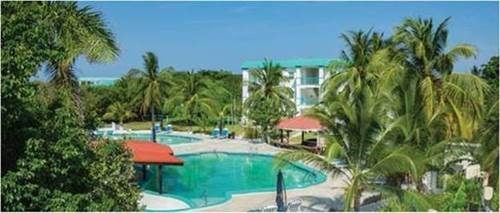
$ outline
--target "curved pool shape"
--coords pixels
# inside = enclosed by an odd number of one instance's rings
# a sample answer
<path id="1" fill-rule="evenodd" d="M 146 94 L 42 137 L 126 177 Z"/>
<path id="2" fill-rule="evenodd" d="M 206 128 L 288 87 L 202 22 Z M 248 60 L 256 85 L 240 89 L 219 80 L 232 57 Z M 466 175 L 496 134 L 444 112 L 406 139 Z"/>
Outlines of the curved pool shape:
<path id="1" fill-rule="evenodd" d="M 163 175 L 163 185 L 164 195 L 181 199 L 193 208 L 199 208 L 217 204 L 230 200 L 231 194 L 268 191 L 276 191 L 276 184 L 277 170 L 274 166 L 274 157 L 268 155 L 235 153 L 224 153 L 220 152 L 216 153 L 210 153 L 204 153 L 181 155 L 177 156 L 184 160 L 184 166 L 164 166 L 162 171 Z M 289 163 L 282 169 L 287 190 L 288 189 L 305 187 L 323 182 L 327 179 L 324 174 L 317 171 L 304 165 L 296 163 Z M 149 167 L 146 180 L 140 182 L 141 189 L 151 192 L 158 192 L 157 170 L 157 166 Z"/>
<path id="2" fill-rule="evenodd" d="M 201 140 L 200 139 L 195 137 L 194 137 L 178 135 L 174 135 L 170 134 L 161 133 L 156 135 L 157 137 L 157 142 L 162 143 L 160 144 L 175 145 L 180 144 L 193 143 Z M 152 137 L 150 133 L 136 133 L 118 134 L 114 133 L 116 134 L 101 134 L 100 136 L 107 138 L 116 139 L 127 139 L 148 140 L 152 140 Z"/>

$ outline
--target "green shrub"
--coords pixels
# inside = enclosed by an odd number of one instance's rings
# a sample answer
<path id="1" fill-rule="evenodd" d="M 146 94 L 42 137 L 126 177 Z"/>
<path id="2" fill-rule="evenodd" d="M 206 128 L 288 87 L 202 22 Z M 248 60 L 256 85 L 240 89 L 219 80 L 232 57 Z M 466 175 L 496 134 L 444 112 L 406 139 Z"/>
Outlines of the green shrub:
<path id="1" fill-rule="evenodd" d="M 244 127 L 242 128 L 243 130 L 243 138 L 250 139 L 254 139 L 259 137 L 259 132 L 256 128 L 248 127 Z"/>

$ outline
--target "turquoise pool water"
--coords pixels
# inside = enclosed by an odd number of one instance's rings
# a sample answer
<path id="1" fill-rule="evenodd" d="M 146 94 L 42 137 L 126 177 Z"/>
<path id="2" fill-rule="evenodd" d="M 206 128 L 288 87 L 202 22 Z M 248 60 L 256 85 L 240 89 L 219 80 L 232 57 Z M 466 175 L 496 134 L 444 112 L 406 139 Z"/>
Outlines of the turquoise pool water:
<path id="1" fill-rule="evenodd" d="M 162 171 L 163 175 L 163 188 L 165 195 L 179 198 L 187 203 L 193 208 L 203 207 L 213 205 L 227 201 L 235 193 L 244 193 L 253 192 L 272 191 L 276 191 L 276 182 L 277 170 L 274 166 L 274 157 L 265 155 L 224 153 L 203 153 L 184 155 L 177 156 L 184 160 L 184 166 L 164 166 Z M 324 174 L 298 163 L 289 163 L 282 169 L 287 189 L 305 187 L 323 182 L 327 178 Z M 140 185 L 142 189 L 150 192 L 157 192 L 158 185 L 157 166 L 152 166 L 148 168 L 147 177 L 145 181 L 141 181 Z"/>
<path id="2" fill-rule="evenodd" d="M 161 134 L 157 134 L 157 142 L 158 142 L 162 144 L 172 145 L 189 143 L 193 143 L 199 141 L 200 141 L 200 139 L 195 137 L 176 135 L 160 133 Z M 97 131 L 97 135 L 107 138 L 116 139 L 127 139 L 148 140 L 152 140 L 152 135 L 149 133 L 141 133 L 119 134 L 105 134 L 105 133 L 101 131 L 102 132 Z"/>

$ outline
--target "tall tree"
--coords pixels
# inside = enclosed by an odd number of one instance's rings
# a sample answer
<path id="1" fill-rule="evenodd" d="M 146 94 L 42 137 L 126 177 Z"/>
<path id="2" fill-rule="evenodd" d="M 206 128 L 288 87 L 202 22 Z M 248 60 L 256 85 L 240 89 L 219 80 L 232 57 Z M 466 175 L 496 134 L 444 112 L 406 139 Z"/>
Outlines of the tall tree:
<path id="1" fill-rule="evenodd" d="M 485 102 L 486 110 L 480 126 L 480 131 L 476 131 L 475 139 L 481 143 L 481 147 L 477 151 L 476 156 L 480 163 L 483 169 L 489 173 L 490 177 L 489 179 L 492 186 L 498 191 L 499 185 L 498 181 L 499 179 L 499 128 L 499 83 L 499 56 L 493 56 L 486 64 L 480 65 L 482 66 L 471 73 L 482 78 L 490 85 L 491 89 Z"/>
<path id="2" fill-rule="evenodd" d="M 221 106 L 217 103 L 218 97 L 220 97 L 228 95 L 228 91 L 206 78 L 192 71 L 187 73 L 184 79 L 180 79 L 173 90 L 171 98 L 166 103 L 164 107 L 165 110 L 175 115 L 181 116 L 187 120 L 189 126 L 213 119 L 217 116 L 216 112 Z"/>
<path id="3" fill-rule="evenodd" d="M 135 115 L 127 104 L 123 104 L 119 102 L 116 102 L 109 106 L 106 113 L 105 113 L 103 117 L 105 119 L 118 121 L 122 126 L 124 120 L 130 119 L 135 117 Z"/>
<path id="4" fill-rule="evenodd" d="M 449 17 L 435 27 L 432 19 L 415 19 L 409 18 L 404 20 L 402 24 L 395 29 L 394 41 L 397 45 L 396 51 L 399 57 L 403 58 L 407 72 L 414 73 L 415 77 L 419 78 L 418 85 L 422 99 L 423 107 L 428 120 L 441 113 L 446 113 L 443 117 L 445 120 L 447 138 L 451 138 L 453 135 L 469 139 L 472 137 L 472 130 L 476 129 L 483 110 L 484 93 L 487 89 L 487 85 L 479 78 L 469 74 L 464 74 L 452 73 L 454 63 L 461 57 L 468 58 L 476 56 L 476 50 L 472 45 L 466 44 L 459 44 L 451 48 L 447 48 L 448 31 L 447 26 L 450 19 Z"/>
<path id="5" fill-rule="evenodd" d="M 395 27 L 395 33 L 390 46 L 386 49 L 387 53 L 381 58 L 380 63 L 391 69 L 381 69 L 379 84 L 386 95 L 382 96 L 386 101 L 387 110 L 390 115 L 387 120 L 387 128 L 382 136 L 386 140 L 403 145 L 410 145 L 414 147 L 416 152 L 421 153 L 420 159 L 424 164 L 418 175 L 417 182 L 417 188 L 421 191 L 425 190 L 421 177 L 428 170 L 441 170 L 447 167 L 444 158 L 450 160 L 464 154 L 464 150 L 448 148 L 447 143 L 470 141 L 479 126 L 482 115 L 484 99 L 487 87 L 482 80 L 472 75 L 452 73 L 454 62 L 461 57 L 471 57 L 475 55 L 475 48 L 467 44 L 460 44 L 446 51 L 448 34 L 447 25 L 449 19 L 445 20 L 437 26 L 434 26 L 432 19 L 416 19 L 408 18 L 399 26 Z M 398 183 L 402 177 L 392 176 L 392 180 Z"/>
<path id="6" fill-rule="evenodd" d="M 260 126 L 262 134 L 262 141 L 267 143 L 269 139 L 269 130 L 283 117 L 287 117 L 294 114 L 295 106 L 294 102 L 290 99 L 293 97 L 293 91 L 288 87 L 281 84 L 288 80 L 288 78 L 282 74 L 283 69 L 280 65 L 266 59 L 261 68 L 250 71 L 251 78 L 256 80 L 248 82 L 251 95 L 246 100 L 244 104 L 246 109 L 247 118 L 256 122 L 256 124 Z"/>
<path id="7" fill-rule="evenodd" d="M 2 162 L 2 169 L 12 168 L 17 157 L 24 147 L 24 143 L 29 135 L 29 127 L 38 125 L 32 119 L 30 107 L 24 104 L 29 103 L 35 93 L 34 85 L 29 83 L 30 78 L 35 74 L 42 64 L 47 64 L 49 68 L 58 67 L 68 72 L 64 74 L 56 74 L 56 69 L 52 69 L 53 82 L 65 82 L 69 85 L 76 86 L 76 81 L 69 81 L 61 75 L 70 78 L 74 78 L 72 64 L 77 57 L 82 55 L 91 61 L 103 62 L 113 59 L 116 55 L 118 50 L 111 32 L 106 27 L 101 15 L 89 7 L 79 8 L 76 2 L 10 2 L 2 5 L 2 91 L 10 91 L 2 94 L 2 128 L 6 131 L 2 131 L 2 150 L 6 150 L 5 158 Z"/>
<path id="8" fill-rule="evenodd" d="M 290 160 L 300 160 L 317 165 L 336 176 L 340 174 L 348 180 L 344 200 L 344 210 L 359 210 L 361 203 L 361 194 L 365 191 L 377 188 L 386 190 L 395 188 L 383 187 L 376 184 L 376 179 L 384 179 L 393 174 L 407 172 L 413 177 L 417 176 L 419 168 L 419 162 L 413 157 L 408 146 L 398 146 L 382 139 L 381 136 L 385 128 L 384 122 L 387 116 L 383 94 L 378 88 L 377 75 L 380 71 L 378 55 L 381 50 L 380 37 L 378 33 L 360 31 L 342 35 L 347 47 L 342 53 L 343 58 L 346 62 L 339 72 L 327 79 L 322 86 L 325 92 L 323 101 L 306 113 L 319 119 L 321 123 L 328 127 L 326 135 L 327 145 L 321 156 L 305 151 L 288 151 L 280 153 L 279 157 Z M 333 163 L 336 159 L 342 161 L 348 166 L 344 169 Z"/>
<path id="9" fill-rule="evenodd" d="M 495 94 L 489 97 L 495 97 L 492 99 L 497 100 L 498 98 L 499 76 L 499 57 L 497 56 L 492 56 L 486 64 L 481 65 L 480 69 L 475 66 L 474 66 L 472 71 L 470 72 L 473 74 L 485 80 L 490 86 Z"/>
<path id="10" fill-rule="evenodd" d="M 168 89 L 171 85 L 170 79 L 166 78 L 161 78 L 160 75 L 158 63 L 158 60 L 155 54 L 151 52 L 147 52 L 143 55 L 144 65 L 144 70 L 140 71 L 142 77 L 140 78 L 137 89 L 137 93 L 136 100 L 139 100 L 141 104 L 141 112 L 145 113 L 149 111 L 151 113 L 152 131 L 152 138 L 155 143 L 156 141 L 155 116 L 155 109 L 160 107 L 163 100 L 167 97 L 168 93 Z"/>
<path id="11" fill-rule="evenodd" d="M 82 7 L 78 7 L 77 2 L 45 2 L 47 13 L 46 20 L 50 20 L 55 36 L 52 44 L 58 51 L 56 55 L 50 59 L 46 70 L 50 77 L 50 82 L 56 87 L 70 90 L 73 94 L 78 108 L 81 107 L 77 77 L 74 70 L 74 64 L 77 58 L 82 56 L 90 62 L 108 62 L 115 59 L 118 55 L 119 50 L 113 35 L 109 28 L 107 27 L 101 14 L 88 6 Z"/>
<path id="12" fill-rule="evenodd" d="M 77 113 L 72 109 L 73 103 L 68 93 L 61 91 L 54 93 L 55 98 L 46 105 L 45 100 L 40 100 L 37 106 L 39 119 L 43 120 L 42 125 L 37 127 L 38 133 L 28 140 L 26 149 L 23 156 L 18 162 L 17 169 L 9 172 L 2 177 L 2 210 L 7 211 L 122 211 L 136 211 L 138 207 L 137 201 L 140 195 L 139 188 L 135 182 L 134 171 L 130 153 L 124 148 L 122 143 L 116 142 L 96 141 L 89 143 L 88 135 L 76 117 Z"/>

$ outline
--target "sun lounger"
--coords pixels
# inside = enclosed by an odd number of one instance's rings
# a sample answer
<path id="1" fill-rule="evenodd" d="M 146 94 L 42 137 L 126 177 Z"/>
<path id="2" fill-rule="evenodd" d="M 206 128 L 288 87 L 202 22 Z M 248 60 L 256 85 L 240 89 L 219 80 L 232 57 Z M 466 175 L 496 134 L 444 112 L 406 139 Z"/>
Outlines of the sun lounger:
<path id="1" fill-rule="evenodd" d="M 219 138 L 219 134 L 220 132 L 218 128 L 216 128 L 212 130 L 211 134 L 211 138 Z"/>
<path id="2" fill-rule="evenodd" d="M 301 207 L 302 203 L 302 200 L 298 199 L 294 200 L 293 200 L 289 202 L 288 201 L 287 208 L 287 212 L 300 212 L 302 211 Z"/>
<path id="3" fill-rule="evenodd" d="M 169 133 L 173 131 L 173 128 L 171 124 L 168 124 L 164 129 L 165 132 Z"/>
<path id="4" fill-rule="evenodd" d="M 220 133 L 219 138 L 224 139 L 229 137 L 229 130 L 226 128 L 225 128 L 221 131 L 221 135 Z"/>
<path id="5" fill-rule="evenodd" d="M 275 205 L 271 205 L 269 206 L 264 207 L 260 210 L 263 212 L 277 212 L 277 206 Z"/>

